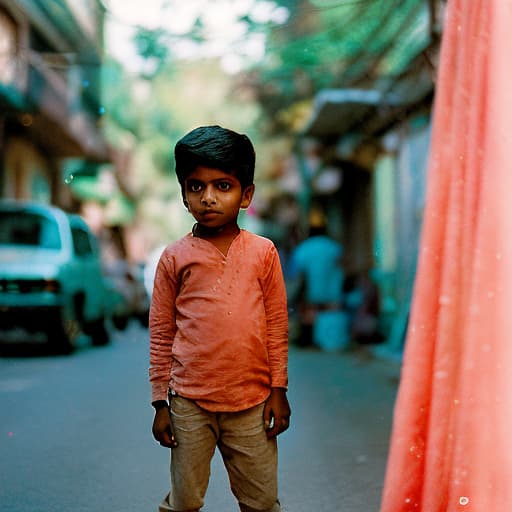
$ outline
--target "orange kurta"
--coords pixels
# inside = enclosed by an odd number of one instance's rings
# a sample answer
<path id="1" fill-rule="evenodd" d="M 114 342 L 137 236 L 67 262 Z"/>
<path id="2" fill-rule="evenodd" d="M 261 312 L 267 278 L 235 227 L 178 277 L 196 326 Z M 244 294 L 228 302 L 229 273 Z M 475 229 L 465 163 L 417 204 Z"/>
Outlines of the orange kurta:
<path id="1" fill-rule="evenodd" d="M 188 235 L 167 247 L 161 256 L 156 272 L 150 316 L 150 376 L 153 400 L 166 399 L 169 387 L 183 397 L 195 400 L 202 407 L 211 411 L 235 411 L 247 409 L 264 401 L 270 393 L 270 387 L 287 387 L 288 323 L 286 291 L 277 250 L 270 240 L 243 230 L 232 242 L 227 255 L 222 254 L 210 241 Z"/>
<path id="2" fill-rule="evenodd" d="M 453 0 L 448 2 L 434 112 L 433 135 L 429 166 L 427 198 L 419 261 L 399 391 L 395 408 L 392 438 L 381 508 L 381 512 L 450 512 L 454 511 L 507 512 L 512 509 L 512 126 L 512 0 Z"/>

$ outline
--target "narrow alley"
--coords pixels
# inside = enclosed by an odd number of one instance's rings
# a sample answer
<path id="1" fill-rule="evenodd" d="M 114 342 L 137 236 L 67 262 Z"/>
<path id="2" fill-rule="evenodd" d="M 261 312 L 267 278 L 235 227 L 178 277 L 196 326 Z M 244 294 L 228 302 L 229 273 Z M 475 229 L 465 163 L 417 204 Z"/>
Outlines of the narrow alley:
<path id="1" fill-rule="evenodd" d="M 117 333 L 111 345 L 99 349 L 85 345 L 71 356 L 27 356 L 27 348 L 21 357 L 10 351 L 0 357 L 0 405 L 2 412 L 0 451 L 0 511 L 5 512 L 103 511 L 156 512 L 158 502 L 168 489 L 168 452 L 153 441 L 151 434 L 152 410 L 149 404 L 149 385 L 147 381 L 148 333 L 137 325 L 130 325 L 128 331 Z M 370 357 L 366 351 L 332 354 L 310 349 L 304 350 L 292 347 L 290 354 L 290 400 L 292 408 L 292 427 L 280 437 L 280 495 L 283 512 L 378 512 L 387 454 L 393 404 L 396 392 L 399 368 L 397 364 Z M 213 461 L 211 482 L 204 508 L 205 512 L 237 512 L 237 506 L 230 492 L 220 458 L 216 456 Z"/>

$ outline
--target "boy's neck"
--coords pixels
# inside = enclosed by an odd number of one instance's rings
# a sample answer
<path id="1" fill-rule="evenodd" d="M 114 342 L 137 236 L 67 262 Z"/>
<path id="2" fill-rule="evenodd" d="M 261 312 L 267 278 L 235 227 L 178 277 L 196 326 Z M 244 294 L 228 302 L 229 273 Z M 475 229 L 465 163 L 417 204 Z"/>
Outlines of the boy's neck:
<path id="1" fill-rule="evenodd" d="M 219 228 L 209 228 L 198 223 L 196 223 L 192 229 L 193 236 L 207 240 L 220 250 L 225 255 L 226 255 L 232 242 L 238 235 L 240 231 L 238 224 L 227 225 Z"/>

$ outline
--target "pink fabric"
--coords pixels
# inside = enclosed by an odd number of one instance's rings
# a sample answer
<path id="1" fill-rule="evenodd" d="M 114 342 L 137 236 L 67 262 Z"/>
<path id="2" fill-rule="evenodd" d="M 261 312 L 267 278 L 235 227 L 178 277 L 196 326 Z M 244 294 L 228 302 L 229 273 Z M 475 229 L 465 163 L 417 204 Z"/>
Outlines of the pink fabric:
<path id="1" fill-rule="evenodd" d="M 150 378 L 153 400 L 166 399 L 169 386 L 183 397 L 195 400 L 202 407 L 211 411 L 237 411 L 247 409 L 264 401 L 270 393 L 270 387 L 287 387 L 288 325 L 286 291 L 277 250 L 270 240 L 242 230 L 232 243 L 226 257 L 209 241 L 188 235 L 165 248 L 157 268 L 150 315 Z"/>
<path id="2" fill-rule="evenodd" d="M 501 512 L 512 510 L 512 124 L 512 0 L 453 0 L 449 0 L 436 93 L 427 198 L 418 270 L 394 420 L 381 512 L 450 512 L 454 511 Z"/>

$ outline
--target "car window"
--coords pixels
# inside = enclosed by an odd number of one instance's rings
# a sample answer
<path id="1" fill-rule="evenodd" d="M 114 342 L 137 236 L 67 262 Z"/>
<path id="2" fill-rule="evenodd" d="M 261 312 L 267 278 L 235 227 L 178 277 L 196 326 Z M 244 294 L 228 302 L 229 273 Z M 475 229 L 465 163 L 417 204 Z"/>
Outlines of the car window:
<path id="1" fill-rule="evenodd" d="M 36 246 L 48 249 L 61 249 L 61 241 L 58 226 L 55 220 L 33 212 L 0 212 L 0 244 Z"/>
<path id="2" fill-rule="evenodd" d="M 74 249 L 76 256 L 85 256 L 89 255 L 93 253 L 93 249 L 90 238 L 89 234 L 86 230 L 76 227 L 72 227 L 72 236 Z"/>

